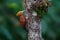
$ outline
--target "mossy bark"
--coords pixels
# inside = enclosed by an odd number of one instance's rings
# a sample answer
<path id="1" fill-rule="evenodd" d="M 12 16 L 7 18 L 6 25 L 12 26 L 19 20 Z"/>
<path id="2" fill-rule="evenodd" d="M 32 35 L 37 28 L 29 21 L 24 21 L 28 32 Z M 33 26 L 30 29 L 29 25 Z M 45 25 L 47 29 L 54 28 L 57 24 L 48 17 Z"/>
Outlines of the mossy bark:
<path id="1" fill-rule="evenodd" d="M 41 33 L 41 24 L 40 26 L 41 22 L 41 18 L 37 17 L 37 13 L 33 10 L 31 5 L 32 5 L 33 2 L 34 4 L 34 0 L 25 0 L 25 12 L 26 20 L 27 22 L 26 27 L 28 31 L 28 40 L 43 40 Z M 38 0 L 38 1 L 39 1 L 40 0 Z"/>

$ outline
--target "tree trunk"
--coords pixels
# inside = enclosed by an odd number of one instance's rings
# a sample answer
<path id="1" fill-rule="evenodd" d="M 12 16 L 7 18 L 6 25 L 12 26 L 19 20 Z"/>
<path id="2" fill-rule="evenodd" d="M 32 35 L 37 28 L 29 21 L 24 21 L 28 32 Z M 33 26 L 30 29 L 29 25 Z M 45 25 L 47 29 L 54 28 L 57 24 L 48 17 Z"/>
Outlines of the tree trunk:
<path id="1" fill-rule="evenodd" d="M 41 33 L 41 26 L 40 23 L 41 25 L 41 20 L 38 16 L 37 18 L 37 13 L 33 10 L 31 6 L 34 1 L 32 0 L 25 0 L 25 12 L 26 20 L 27 22 L 26 27 L 28 31 L 28 40 L 43 40 Z"/>

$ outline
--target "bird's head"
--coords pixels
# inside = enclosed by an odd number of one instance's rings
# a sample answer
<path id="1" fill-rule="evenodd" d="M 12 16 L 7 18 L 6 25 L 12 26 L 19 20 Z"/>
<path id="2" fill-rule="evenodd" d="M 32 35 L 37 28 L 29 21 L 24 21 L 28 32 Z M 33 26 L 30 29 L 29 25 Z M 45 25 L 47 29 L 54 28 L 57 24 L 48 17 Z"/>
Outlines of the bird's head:
<path id="1" fill-rule="evenodd" d="M 20 12 L 17 12 L 16 16 L 22 16 L 23 15 L 23 11 L 18 11 Z"/>

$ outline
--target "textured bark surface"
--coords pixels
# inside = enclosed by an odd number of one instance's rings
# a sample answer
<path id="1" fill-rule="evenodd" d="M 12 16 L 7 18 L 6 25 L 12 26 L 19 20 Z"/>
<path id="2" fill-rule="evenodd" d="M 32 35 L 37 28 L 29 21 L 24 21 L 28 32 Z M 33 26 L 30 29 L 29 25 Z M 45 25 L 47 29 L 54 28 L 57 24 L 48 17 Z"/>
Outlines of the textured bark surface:
<path id="1" fill-rule="evenodd" d="M 38 16 L 37 18 L 37 13 L 33 10 L 31 5 L 32 5 L 33 2 L 34 4 L 34 0 L 25 0 L 25 14 L 27 23 L 26 27 L 28 31 L 28 40 L 43 40 L 41 33 L 41 25 L 40 24 L 41 20 Z"/>

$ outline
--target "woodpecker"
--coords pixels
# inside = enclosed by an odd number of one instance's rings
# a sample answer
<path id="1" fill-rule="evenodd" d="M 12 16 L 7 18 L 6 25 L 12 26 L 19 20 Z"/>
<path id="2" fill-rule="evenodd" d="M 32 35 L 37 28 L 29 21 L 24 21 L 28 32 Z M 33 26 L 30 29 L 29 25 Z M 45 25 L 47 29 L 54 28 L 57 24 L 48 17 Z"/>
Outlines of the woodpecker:
<path id="1" fill-rule="evenodd" d="M 16 16 L 20 16 L 20 25 L 23 27 L 25 27 L 26 23 L 26 19 L 24 15 L 23 16 L 23 11 L 19 11 L 16 15 Z"/>

